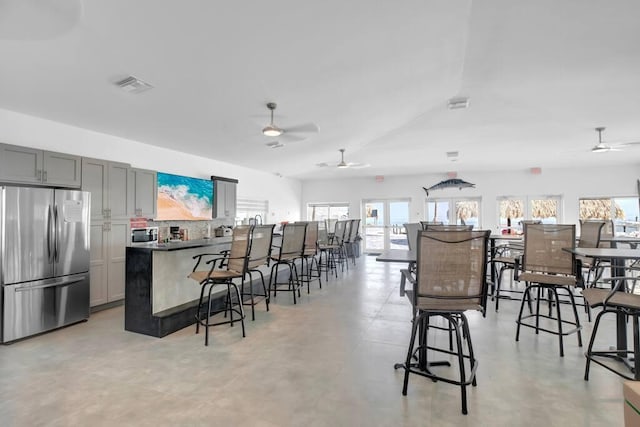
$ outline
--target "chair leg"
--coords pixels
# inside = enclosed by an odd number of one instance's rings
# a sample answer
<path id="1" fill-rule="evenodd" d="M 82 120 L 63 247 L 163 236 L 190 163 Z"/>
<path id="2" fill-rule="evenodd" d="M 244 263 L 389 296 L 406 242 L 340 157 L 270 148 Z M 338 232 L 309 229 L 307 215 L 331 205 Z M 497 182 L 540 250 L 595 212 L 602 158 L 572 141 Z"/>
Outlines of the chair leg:
<path id="1" fill-rule="evenodd" d="M 213 286 L 212 284 L 209 288 L 208 296 L 208 300 L 206 316 L 205 331 L 205 346 L 208 346 L 209 328 L 209 321 L 211 310 L 211 301 L 212 303 L 211 297 Z"/>
<path id="2" fill-rule="evenodd" d="M 450 324 L 455 330 L 458 358 L 460 374 L 461 392 L 462 413 L 467 416 L 466 382 L 466 377 L 464 359 L 463 347 L 462 340 L 460 332 L 460 326 L 456 320 L 453 316 L 447 316 Z"/>
<path id="3" fill-rule="evenodd" d="M 558 330 L 559 345 L 560 351 L 560 357 L 564 357 L 563 342 L 563 332 L 562 325 L 561 310 L 561 306 L 556 287 L 552 287 L 549 291 L 549 296 L 553 295 L 555 299 L 556 303 L 557 318 Z"/>
<path id="4" fill-rule="evenodd" d="M 571 304 L 575 318 L 575 326 L 577 330 L 577 334 L 578 342 L 579 347 L 582 347 L 582 343 L 581 328 L 580 321 L 578 316 L 577 307 L 575 302 L 575 298 L 571 289 L 569 288 L 565 288 L 569 294 L 569 299 L 570 297 Z M 585 303 L 586 305 L 586 300 Z"/>
<path id="5" fill-rule="evenodd" d="M 522 318 L 522 315 L 524 308 L 525 303 L 531 298 L 529 292 L 530 286 L 527 286 L 523 295 L 519 312 L 516 323 L 517 323 L 516 342 L 519 341 L 519 336 Z"/>
<path id="6" fill-rule="evenodd" d="M 255 270 L 259 273 L 260 276 L 264 294 L 265 296 L 266 310 L 268 313 L 269 309 L 270 298 L 270 294 L 267 290 L 263 273 L 259 270 Z"/>
<path id="7" fill-rule="evenodd" d="M 241 298 L 239 289 L 235 283 L 231 282 L 230 284 L 235 290 L 236 295 L 238 299 L 238 305 L 240 312 L 240 319 L 242 330 L 242 336 L 246 338 L 244 320 L 245 316 Z M 232 317 L 234 315 L 231 315 L 231 319 Z"/>
<path id="8" fill-rule="evenodd" d="M 408 382 L 409 378 L 411 361 L 417 330 L 417 326 L 422 320 L 422 316 L 417 316 L 419 317 L 414 317 L 413 322 L 411 336 L 407 355 L 405 363 L 405 373 L 404 377 L 402 395 L 406 396 L 407 394 Z"/>
<path id="9" fill-rule="evenodd" d="M 602 310 L 596 317 L 596 318 L 590 340 L 587 350 L 585 354 L 586 360 L 585 367 L 584 380 L 587 381 L 589 380 L 589 374 L 590 368 L 591 358 L 593 347 L 598 329 L 602 316 L 608 311 Z"/>
<path id="10" fill-rule="evenodd" d="M 203 283 L 201 283 L 201 291 L 198 305 L 196 315 L 196 334 L 200 333 L 199 332 L 199 327 L 202 320 L 201 317 L 201 313 L 203 301 L 204 293 L 207 284 L 206 281 Z"/>

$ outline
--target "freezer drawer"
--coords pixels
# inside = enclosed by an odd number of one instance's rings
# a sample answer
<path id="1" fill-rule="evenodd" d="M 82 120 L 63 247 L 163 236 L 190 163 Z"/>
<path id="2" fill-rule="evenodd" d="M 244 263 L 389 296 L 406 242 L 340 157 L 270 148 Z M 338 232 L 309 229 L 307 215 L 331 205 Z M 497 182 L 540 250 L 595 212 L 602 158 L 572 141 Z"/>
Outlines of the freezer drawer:
<path id="1" fill-rule="evenodd" d="M 60 327 L 89 318 L 89 273 L 3 286 L 2 341 L 4 343 Z"/>

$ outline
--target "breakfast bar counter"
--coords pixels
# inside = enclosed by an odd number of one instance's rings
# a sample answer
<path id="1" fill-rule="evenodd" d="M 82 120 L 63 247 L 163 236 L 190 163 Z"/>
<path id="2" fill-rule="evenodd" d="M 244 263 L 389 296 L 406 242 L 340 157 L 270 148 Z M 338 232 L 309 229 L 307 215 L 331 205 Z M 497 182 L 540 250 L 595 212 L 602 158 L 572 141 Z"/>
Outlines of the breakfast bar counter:
<path id="1" fill-rule="evenodd" d="M 164 243 L 152 243 L 126 247 L 125 329 L 125 330 L 158 337 L 162 337 L 194 323 L 201 286 L 187 277 L 191 272 L 195 263 L 193 256 L 205 253 L 218 253 L 230 247 L 231 237 L 216 238 Z"/>

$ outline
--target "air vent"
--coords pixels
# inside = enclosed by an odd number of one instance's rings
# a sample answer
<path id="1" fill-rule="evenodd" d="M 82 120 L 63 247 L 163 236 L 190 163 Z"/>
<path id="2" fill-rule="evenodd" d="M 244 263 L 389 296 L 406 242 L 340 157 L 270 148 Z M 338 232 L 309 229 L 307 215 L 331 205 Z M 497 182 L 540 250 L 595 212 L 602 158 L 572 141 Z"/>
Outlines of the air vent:
<path id="1" fill-rule="evenodd" d="M 469 98 L 465 97 L 455 97 L 448 100 L 448 108 L 451 109 L 464 109 L 468 107 L 469 103 Z"/>
<path id="2" fill-rule="evenodd" d="M 448 159 L 449 160 L 453 162 L 457 161 L 459 154 L 459 152 L 457 151 L 450 151 L 452 152 L 447 152 L 446 155 Z"/>
<path id="3" fill-rule="evenodd" d="M 115 83 L 118 87 L 127 92 L 136 94 L 152 89 L 153 87 L 152 85 L 137 78 L 133 76 L 129 76 Z"/>

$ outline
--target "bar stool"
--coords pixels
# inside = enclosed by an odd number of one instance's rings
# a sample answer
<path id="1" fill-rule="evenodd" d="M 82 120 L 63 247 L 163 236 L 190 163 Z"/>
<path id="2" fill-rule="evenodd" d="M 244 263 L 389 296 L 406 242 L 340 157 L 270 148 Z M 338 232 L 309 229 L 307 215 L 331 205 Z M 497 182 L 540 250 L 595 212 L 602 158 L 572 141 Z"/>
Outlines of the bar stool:
<path id="1" fill-rule="evenodd" d="M 245 337 L 244 314 L 241 295 L 238 287 L 232 279 L 241 279 L 243 284 L 248 267 L 248 257 L 250 245 L 250 237 L 253 226 L 238 226 L 233 229 L 231 248 L 226 257 L 220 254 L 202 254 L 194 256 L 193 259 L 197 260 L 192 272 L 188 277 L 199 282 L 201 289 L 196 315 L 196 335 L 201 325 L 205 327 L 205 346 L 208 346 L 209 336 L 209 327 L 222 324 L 234 325 L 234 312 L 240 316 L 243 337 Z M 212 295 L 214 288 L 219 285 L 223 285 L 227 287 L 224 309 L 212 311 Z M 210 317 L 221 312 L 225 313 L 225 319 L 228 313 L 230 320 L 210 324 Z M 199 265 L 203 262 L 212 266 L 206 270 L 198 270 Z M 224 262 L 225 267 L 221 270 L 220 265 Z M 206 292 L 208 298 L 204 298 Z"/>

